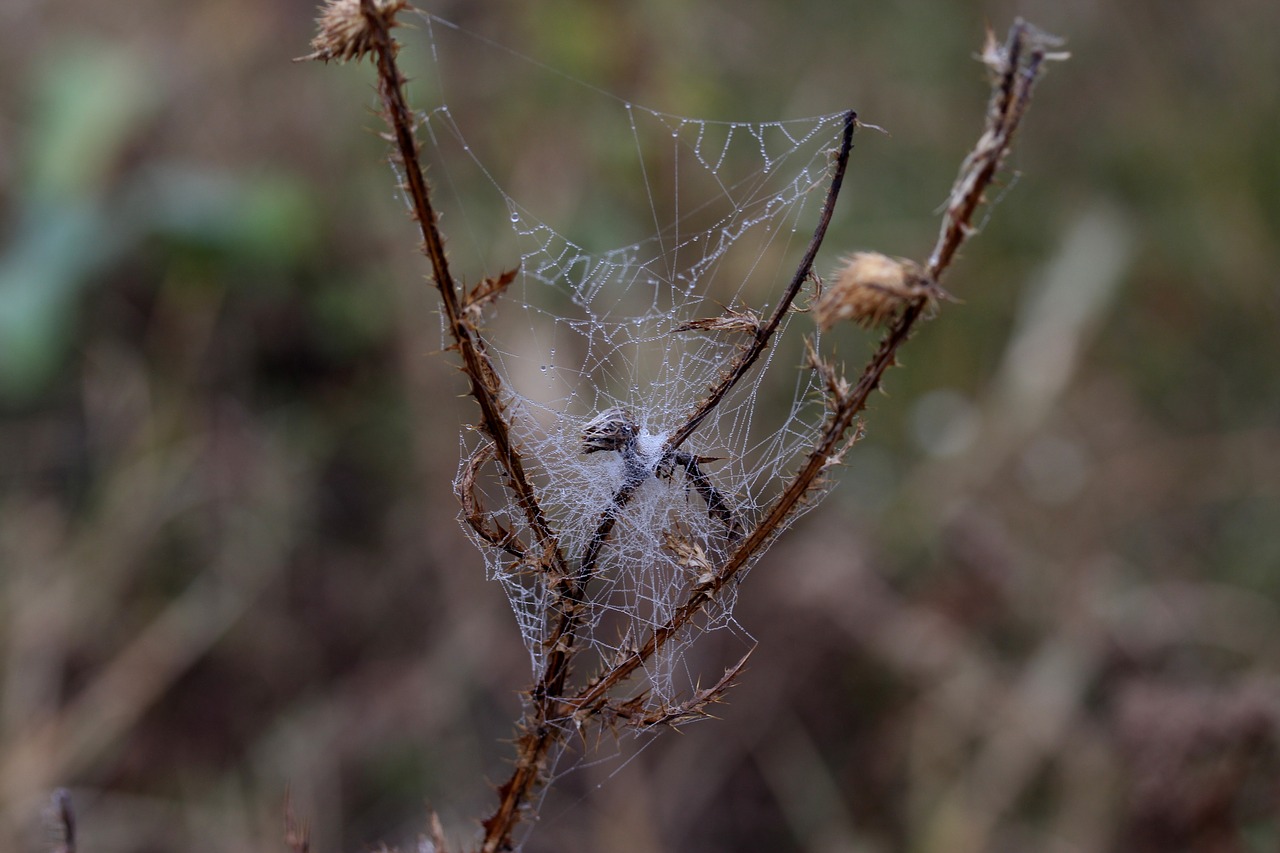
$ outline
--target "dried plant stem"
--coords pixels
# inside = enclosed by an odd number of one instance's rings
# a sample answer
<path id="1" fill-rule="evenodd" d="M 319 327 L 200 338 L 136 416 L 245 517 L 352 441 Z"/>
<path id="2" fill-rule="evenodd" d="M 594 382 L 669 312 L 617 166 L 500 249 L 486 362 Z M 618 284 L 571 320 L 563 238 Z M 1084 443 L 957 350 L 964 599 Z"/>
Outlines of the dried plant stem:
<path id="1" fill-rule="evenodd" d="M 584 588 L 594 573 L 598 557 L 617 520 L 619 511 L 627 504 L 640 483 L 629 480 L 622 485 L 602 515 L 583 555 L 575 579 L 566 585 L 560 617 L 547 642 L 551 648 L 544 671 L 532 693 L 532 710 L 517 740 L 516 765 L 510 778 L 499 787 L 499 808 L 483 823 L 485 835 L 481 850 L 489 853 L 503 848 L 520 816 L 520 808 L 541 782 L 541 768 L 548 750 L 562 737 L 561 730 L 545 725 L 549 720 L 582 711 L 581 699 L 562 702 L 576 630 L 582 613 Z M 808 276 L 830 221 L 847 166 L 857 114 L 846 114 L 842 145 L 818 225 L 803 258 L 776 309 L 710 393 L 668 443 L 666 453 L 673 453 L 759 359 Z M 701 691 L 687 706 L 700 708 L 728 687 L 733 678 L 728 674 L 704 697 Z M 695 487 L 701 476 L 695 460 L 690 456 L 685 469 L 693 468 Z M 683 714 L 670 711 L 658 716 L 669 721 Z M 731 516 L 726 507 L 719 507 L 721 514 Z M 709 503 L 713 514 L 718 508 Z M 730 519 L 730 530 L 736 522 Z"/>
<path id="2" fill-rule="evenodd" d="M 595 677 L 571 703 L 577 706 L 575 717 L 580 723 L 605 709 L 611 693 L 704 610 L 705 606 L 761 552 L 821 483 L 824 471 L 842 458 L 847 435 L 888 369 L 896 363 L 896 352 L 909 338 L 932 301 L 926 293 L 908 303 L 891 326 L 851 390 L 840 380 L 828 383 L 831 411 L 818 442 L 795 477 L 708 583 L 698 585 L 667 622 L 655 628 L 639 647 Z M 935 284 L 950 265 L 962 243 L 974 232 L 970 223 L 1009 148 L 1019 122 L 1029 104 L 1033 86 L 1043 66 L 1049 41 L 1020 19 L 1012 27 L 1003 49 L 989 41 L 982 57 L 994 72 L 993 90 L 984 133 L 965 160 L 950 197 L 940 236 L 926 269 Z M 816 361 L 815 368 L 835 375 L 832 367 Z"/>
<path id="3" fill-rule="evenodd" d="M 834 211 L 847 167 L 857 120 L 855 112 L 851 111 L 845 114 L 842 142 L 819 220 L 806 251 L 776 308 L 764 324 L 756 326 L 751 340 L 727 368 L 719 381 L 667 441 L 664 455 L 674 459 L 679 448 L 734 387 L 750 370 L 767 347 L 810 273 Z M 597 559 L 617 520 L 620 511 L 630 500 L 639 483 L 624 482 L 600 517 L 597 528 L 582 556 L 580 574 L 587 578 L 594 574 Z M 716 507 L 709 504 L 709 510 L 723 519 L 728 507 Z M 736 530 L 737 522 L 729 512 L 730 519 L 725 526 L 731 531 Z M 699 491 L 706 497 L 707 493 L 699 486 Z"/>
<path id="4" fill-rule="evenodd" d="M 921 318 L 933 313 L 939 281 L 973 231 L 972 220 L 1002 164 L 1048 54 L 1050 40 L 1019 19 L 1001 45 L 989 34 L 982 58 L 994 74 L 985 131 L 963 163 L 949 198 L 938 240 L 923 271 L 920 287 L 899 289 L 877 318 L 890 320 L 888 330 L 853 386 L 809 344 L 809 361 L 826 388 L 828 415 L 812 450 L 776 500 L 747 529 L 700 467 L 701 458 L 679 449 L 759 361 L 810 275 L 843 183 L 857 121 L 855 113 L 846 113 L 842 142 L 818 224 L 801 261 L 767 321 L 741 311 L 715 321 L 698 321 L 681 328 L 731 328 L 750 332 L 751 338 L 725 367 L 720 379 L 667 441 L 662 454 L 668 471 L 680 469 L 729 532 L 728 555 L 718 567 L 698 553 L 699 571 L 675 614 L 581 685 L 568 687 L 588 602 L 587 589 L 620 512 L 652 471 L 630 472 L 599 519 L 594 534 L 573 570 L 540 505 L 512 435 L 501 383 L 475 321 L 480 306 L 500 296 L 515 275 L 514 270 L 463 293 L 450 272 L 425 176 L 390 32 L 403 0 L 358 0 L 359 22 L 351 20 L 356 0 L 332 0 L 312 58 L 357 58 L 371 52 L 375 57 L 381 99 L 410 200 L 450 334 L 481 413 L 481 429 L 489 440 L 464 464 L 457 486 L 465 521 L 483 542 L 538 570 L 553 603 L 546 610 L 545 662 L 528 695 L 525 715 L 517 727 L 515 764 L 508 779 L 497 787 L 498 805 L 483 823 L 483 853 L 512 849 L 512 836 L 535 792 L 546 782 L 549 755 L 575 725 L 671 726 L 706 714 L 705 706 L 722 698 L 744 666 L 750 652 L 713 684 L 685 699 L 648 707 L 643 694 L 619 699 L 627 680 L 671 640 L 689 629 L 711 601 L 752 563 L 824 485 L 827 474 L 860 435 L 857 420 Z M 527 543 L 488 515 L 475 489 L 480 468 L 492 461 L 498 464 L 535 541 Z M 611 444 L 634 433 L 612 431 L 626 422 L 593 423 L 585 451 L 618 450 L 628 463 L 627 444 Z M 432 835 L 442 849 L 443 839 L 436 823 Z"/>
<path id="5" fill-rule="evenodd" d="M 988 30 L 982 58 L 994 77 L 984 133 L 963 163 L 949 198 L 938 240 L 926 266 L 926 271 L 934 281 L 938 281 L 953 259 L 960 247 L 974 232 L 972 224 L 973 214 L 985 199 L 985 192 L 999 170 L 1023 115 L 1029 105 L 1033 89 L 1046 59 L 1061 57 L 1047 53 L 1048 48 L 1057 44 L 1057 40 L 1038 31 L 1022 19 L 1017 19 L 1010 29 L 1003 47 L 997 43 L 993 32 Z"/>
<path id="6" fill-rule="evenodd" d="M 470 392 L 480 406 L 483 430 L 492 443 L 476 460 L 491 454 L 506 472 L 506 480 L 538 541 L 540 561 L 561 604 L 549 641 L 551 647 L 541 676 L 531 692 L 529 710 L 518 734 L 516 764 L 511 777 L 498 788 L 499 807 L 483 824 L 485 834 L 481 850 L 494 851 L 507 847 L 523 805 L 543 780 L 546 754 L 562 734 L 548 724 L 570 671 L 574 636 L 583 606 L 583 577 L 570 571 L 556 536 L 546 519 L 512 438 L 500 394 L 501 386 L 483 341 L 464 311 L 458 288 L 450 272 L 427 183 L 421 167 L 412 116 L 403 91 L 404 81 L 395 62 L 395 44 L 389 33 L 391 21 L 377 10 L 374 0 L 360 0 L 378 70 L 379 90 L 396 149 L 404 168 L 405 186 L 423 237 L 423 249 L 430 262 L 445 318 L 470 384 Z M 492 544 L 525 553 L 509 536 L 483 534 Z M 488 530 L 475 503 L 476 517 L 468 517 L 472 528 Z"/>
<path id="7" fill-rule="evenodd" d="M 677 450 L 752 367 L 767 347 L 783 318 L 791 308 L 804 282 L 808 278 L 827 231 L 843 182 L 852 146 L 853 133 L 857 125 L 857 113 L 850 111 L 845 114 L 842 140 L 831 181 L 819 220 L 804 256 L 777 306 L 767 321 L 758 327 L 752 340 L 725 373 L 721 380 L 667 441 L 668 450 Z"/>
<path id="8" fill-rule="evenodd" d="M 500 396 L 500 384 L 483 340 L 464 312 L 458 287 L 451 273 L 421 163 L 412 114 L 404 93 L 404 80 L 396 64 L 396 46 L 390 34 L 391 18 L 379 10 L 374 0 L 361 0 L 361 8 L 377 67 L 379 92 L 399 160 L 403 166 L 404 184 L 423 238 L 422 248 L 430 263 L 448 329 L 463 363 L 471 394 L 480 406 L 482 430 L 492 442 L 494 456 L 506 475 L 506 480 L 524 513 L 550 569 L 561 577 L 568 572 L 555 535 L 542 510 L 511 434 Z"/>

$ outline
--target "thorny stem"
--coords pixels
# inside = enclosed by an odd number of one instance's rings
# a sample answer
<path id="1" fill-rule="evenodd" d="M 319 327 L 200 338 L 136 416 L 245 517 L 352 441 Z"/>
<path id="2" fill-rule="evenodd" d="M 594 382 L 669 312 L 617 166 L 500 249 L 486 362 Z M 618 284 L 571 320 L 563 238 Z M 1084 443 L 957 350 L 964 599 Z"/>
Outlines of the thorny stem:
<path id="1" fill-rule="evenodd" d="M 725 527 L 731 538 L 736 539 L 741 535 L 741 525 L 728 502 L 701 468 L 699 458 L 686 452 L 678 451 L 672 455 L 674 465 L 683 469 L 692 484 L 707 505 L 709 514 L 721 522 Z"/>
<path id="2" fill-rule="evenodd" d="M 491 440 L 494 452 L 538 542 L 549 572 L 551 585 L 558 588 L 562 605 L 551 639 L 552 646 L 542 675 L 532 690 L 530 710 L 518 734 L 516 767 L 508 781 L 499 787 L 499 807 L 483 824 L 485 835 L 481 850 L 491 853 L 509 846 L 511 833 L 531 792 L 542 782 L 546 753 L 561 735 L 548 723 L 569 673 L 573 639 L 582 606 L 581 586 L 569 571 L 557 540 L 538 502 L 513 441 L 499 393 L 500 384 L 481 337 L 465 317 L 459 302 L 458 288 L 449 269 L 442 239 L 421 165 L 411 115 L 403 90 L 403 80 L 395 61 L 395 46 L 388 29 L 389 22 L 375 10 L 374 0 L 361 0 L 361 8 L 376 56 L 380 92 L 406 178 L 407 188 L 423 238 L 423 248 L 430 262 L 446 320 L 482 417 L 482 428 Z"/>
<path id="3" fill-rule="evenodd" d="M 485 834 L 481 849 L 485 853 L 493 853 L 507 846 L 523 805 L 542 781 L 542 766 L 550 747 L 562 737 L 560 730 L 549 725 L 549 721 L 582 707 L 578 700 L 563 701 L 564 687 L 569 672 L 576 632 L 585 609 L 584 588 L 594 573 L 598 557 L 615 524 L 621 509 L 628 503 L 641 482 L 627 477 L 603 512 L 574 577 L 564 575 L 561 610 L 547 643 L 550 648 L 542 675 L 532 690 L 532 709 L 517 738 L 515 767 L 509 779 L 498 788 L 500 806 L 483 824 Z M 830 221 L 847 166 L 857 114 L 851 112 L 846 115 L 843 142 L 819 223 L 806 253 L 776 310 L 724 377 L 679 431 L 668 442 L 664 454 L 672 454 L 755 363 L 793 302 L 810 271 Z M 705 480 L 693 459 L 693 468 L 685 467 L 703 498 L 708 498 L 702 484 Z M 727 512 L 727 506 L 711 507 L 711 513 Z"/>
<path id="4" fill-rule="evenodd" d="M 709 512 L 723 522 L 732 536 L 738 532 L 738 525 L 722 496 L 712 487 L 692 456 L 680 453 L 678 449 L 754 365 L 769 343 L 809 275 L 828 228 L 846 171 L 857 121 L 856 111 L 848 111 L 844 117 L 844 130 L 835 168 L 818 223 L 803 257 L 777 306 L 767 321 L 756 329 L 751 341 L 740 353 L 706 397 L 666 442 L 663 455 L 686 470 L 698 491 L 708 503 Z M 624 482 L 613 495 L 609 505 L 601 514 L 596 530 L 583 553 L 579 576 L 585 578 L 592 577 L 601 550 L 615 526 L 621 510 L 630 500 L 639 484 Z"/>
<path id="5" fill-rule="evenodd" d="M 721 379 L 688 418 L 684 424 L 673 433 L 667 442 L 667 451 L 673 451 L 679 448 L 751 368 L 767 347 L 773 335 L 798 295 L 804 282 L 809 276 L 817 254 L 825 237 L 843 181 L 852 145 L 853 134 L 857 124 L 857 112 L 850 111 L 845 114 L 842 141 L 838 154 L 836 165 L 819 220 L 807 249 L 792 279 L 775 309 L 765 324 L 758 328 L 752 341 L 740 354 Z"/>
<path id="6" fill-rule="evenodd" d="M 576 706 L 575 717 L 580 723 L 604 709 L 611 691 L 632 674 L 703 611 L 706 605 L 768 545 L 807 497 L 821 483 L 823 472 L 838 459 L 847 433 L 890 367 L 896 364 L 896 352 L 909 339 L 917 322 L 925 315 L 930 300 L 924 296 L 908 304 L 889 329 L 855 385 L 833 401 L 833 410 L 817 443 L 794 478 L 707 584 L 698 585 L 668 621 L 654 629 L 639 647 L 591 680 L 571 703 Z M 1051 41 L 1020 19 L 1012 26 L 1002 51 L 989 41 L 983 57 L 995 75 L 985 131 L 965 160 L 950 196 L 939 238 L 926 269 L 935 284 L 946 272 L 963 242 L 974 233 L 971 221 L 1007 152 L 1020 120 L 1027 108 Z M 1022 59 L 1029 46 L 1031 55 Z"/>
<path id="7" fill-rule="evenodd" d="M 990 30 L 982 58 L 995 75 L 984 133 L 965 160 L 951 192 L 938 240 L 925 269 L 935 282 L 947 268 L 961 245 L 973 234 L 972 216 L 984 199 L 984 193 L 1000 167 L 1021 119 L 1029 104 L 1034 84 L 1048 55 L 1046 49 L 1057 41 L 1037 31 L 1023 19 L 1017 19 L 1010 29 L 1003 48 L 998 47 Z M 1032 54 L 1022 61 L 1029 41 Z"/>
<path id="8" fill-rule="evenodd" d="M 484 343 L 461 309 L 458 288 L 449 268 L 442 237 L 420 161 L 413 117 L 404 94 L 404 80 L 397 65 L 395 44 L 390 34 L 388 18 L 379 12 L 373 0 L 361 0 L 360 7 L 376 58 L 380 94 L 399 158 L 403 166 L 406 186 L 423 239 L 423 249 L 429 260 L 448 328 L 463 362 L 471 393 L 481 409 L 482 428 L 493 444 L 494 452 L 541 548 L 557 574 L 565 574 L 564 558 L 559 550 L 557 538 L 546 519 L 511 436 L 500 395 L 500 384 Z"/>
<path id="9" fill-rule="evenodd" d="M 380 92 L 404 172 L 406 185 L 448 326 L 481 412 L 483 430 L 493 444 L 476 454 L 466 468 L 473 486 L 475 472 L 491 455 L 498 461 L 537 541 L 538 551 L 522 549 L 508 530 L 487 527 L 478 499 L 467 509 L 469 522 L 486 541 L 513 554 L 537 559 L 560 606 L 550 636 L 545 667 L 530 693 L 530 708 L 517 733 L 515 766 L 509 779 L 498 787 L 498 807 L 485 822 L 481 850 L 490 853 L 511 848 L 511 835 L 534 791 L 544 783 L 548 751 L 565 737 L 565 729 L 553 721 L 570 717 L 580 727 L 609 707 L 611 693 L 699 615 L 713 598 L 758 556 L 822 482 L 825 470 L 839 461 L 850 439 L 846 436 L 929 305 L 927 295 L 907 303 L 891 326 L 852 390 L 841 381 L 828 383 L 830 413 L 819 438 L 800 469 L 764 515 L 735 545 L 728 557 L 709 579 L 696 585 L 670 619 L 655 628 L 637 649 L 613 663 L 574 694 L 566 692 L 576 634 L 586 607 L 585 586 L 620 511 L 639 484 L 631 477 L 619 489 L 576 573 L 569 571 L 557 538 L 540 507 L 511 435 L 498 378 L 482 339 L 463 311 L 431 203 L 389 30 L 391 14 L 380 13 L 374 0 L 359 0 L 369 47 L 376 55 Z M 1046 57 L 1048 39 L 1020 20 L 1011 29 L 1003 48 L 990 39 L 982 57 L 995 74 L 986 130 L 964 162 L 949 199 L 938 240 L 925 270 L 936 284 L 973 231 L 971 221 L 1006 154 Z M 832 215 L 847 164 L 857 115 L 847 115 L 842 145 L 819 223 L 798 269 L 775 310 L 664 448 L 664 458 L 682 468 L 708 505 L 708 511 L 738 534 L 732 510 L 699 467 L 699 458 L 678 449 L 757 362 L 808 277 Z M 743 666 L 744 658 L 713 686 L 668 711 L 695 711 L 720 697 Z M 316 53 L 316 57 L 359 55 L 365 48 Z M 635 699 L 613 706 L 620 716 L 639 701 Z M 815 360 L 815 368 L 834 376 L 834 369 Z M 643 720 L 664 721 L 663 714 L 642 716 Z"/>

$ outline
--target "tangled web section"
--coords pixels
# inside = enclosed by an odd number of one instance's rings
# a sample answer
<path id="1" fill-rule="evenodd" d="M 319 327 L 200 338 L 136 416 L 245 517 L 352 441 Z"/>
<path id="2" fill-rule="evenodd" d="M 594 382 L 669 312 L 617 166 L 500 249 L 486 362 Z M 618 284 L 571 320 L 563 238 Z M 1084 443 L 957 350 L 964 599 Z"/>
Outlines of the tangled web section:
<path id="1" fill-rule="evenodd" d="M 604 139 L 608 186 L 617 188 L 614 205 L 582 216 L 560 210 L 558 223 L 544 212 L 555 207 L 506 187 L 521 182 L 491 163 L 479 130 L 504 117 L 467 115 L 466 90 L 449 58 L 452 40 L 468 41 L 453 53 L 490 51 L 514 66 L 518 77 L 566 78 L 429 14 L 423 16 L 439 101 L 421 114 L 425 154 L 436 186 L 446 199 L 445 223 L 453 252 L 460 237 L 486 246 L 488 273 L 516 268 L 515 280 L 478 321 L 504 388 L 512 429 L 541 504 L 572 568 L 594 553 L 584 623 L 575 642 L 603 667 L 661 626 L 767 506 L 811 443 L 825 413 L 799 340 L 813 325 L 796 311 L 786 318 L 765 355 L 675 453 L 666 440 L 704 400 L 781 297 L 809 241 L 828 183 L 844 116 L 836 114 L 789 121 L 725 122 L 677 116 L 632 104 L 570 79 L 592 126 L 561 129 L 569 145 L 580 145 L 582 133 Z M 548 632 L 558 604 L 541 571 L 477 536 L 464 524 L 485 557 L 488 574 L 505 589 L 536 675 L 546 663 Z M 649 664 L 638 687 L 654 706 L 687 695 L 700 680 L 687 652 L 698 631 L 687 631 Z M 525 516 L 493 471 L 478 487 L 494 521 L 532 543 Z M 747 636 L 732 616 L 736 590 L 724 591 L 697 630 L 725 629 Z M 596 541 L 600 521 L 625 485 L 632 490 L 605 542 Z M 476 432 L 463 432 L 463 467 L 482 444 Z M 543 184 L 591 186 L 580 173 Z M 568 164 L 591 175 L 595 162 Z M 548 169 L 566 167 L 553 156 Z"/>

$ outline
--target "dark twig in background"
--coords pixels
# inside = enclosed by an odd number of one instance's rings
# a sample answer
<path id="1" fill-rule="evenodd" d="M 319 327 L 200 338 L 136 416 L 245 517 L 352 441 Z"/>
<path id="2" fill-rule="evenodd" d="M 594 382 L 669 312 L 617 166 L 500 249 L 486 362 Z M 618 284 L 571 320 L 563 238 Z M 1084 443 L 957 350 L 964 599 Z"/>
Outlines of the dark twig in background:
<path id="1" fill-rule="evenodd" d="M 59 789 L 54 792 L 49 807 L 50 811 L 51 829 L 54 838 L 53 853 L 76 853 L 77 848 L 76 839 L 76 822 L 70 792 L 65 789 Z"/>

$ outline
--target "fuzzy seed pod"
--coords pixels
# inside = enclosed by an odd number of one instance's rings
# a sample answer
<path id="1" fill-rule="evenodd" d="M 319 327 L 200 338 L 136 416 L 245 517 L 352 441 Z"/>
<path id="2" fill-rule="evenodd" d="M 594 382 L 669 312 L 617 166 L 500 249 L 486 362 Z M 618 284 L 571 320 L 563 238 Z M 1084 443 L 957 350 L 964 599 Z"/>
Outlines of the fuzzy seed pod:
<path id="1" fill-rule="evenodd" d="M 903 259 L 894 259 L 878 253 L 860 252 L 846 257 L 831 278 L 831 282 L 813 308 L 815 323 L 825 331 L 838 321 L 849 320 L 867 328 L 882 324 L 892 318 L 902 306 L 918 299 L 935 299 L 939 291 L 914 262 Z"/>
<path id="2" fill-rule="evenodd" d="M 361 0 L 329 0 L 322 9 L 317 21 L 319 32 L 312 41 L 313 53 L 301 59 L 325 61 L 334 60 L 344 62 L 361 57 L 374 48 L 368 22 L 361 7 Z M 409 7 L 407 0 L 373 0 L 372 6 L 374 14 L 381 19 L 387 30 L 397 25 L 393 19 L 397 12 Z"/>

